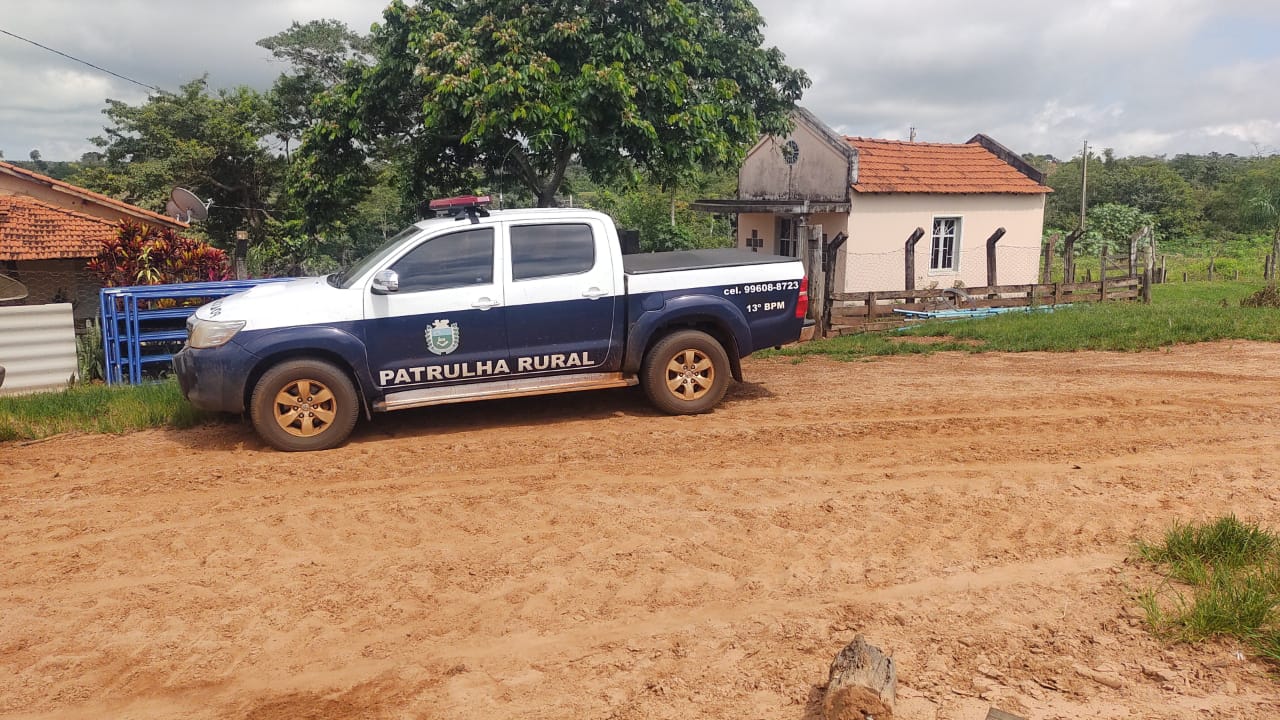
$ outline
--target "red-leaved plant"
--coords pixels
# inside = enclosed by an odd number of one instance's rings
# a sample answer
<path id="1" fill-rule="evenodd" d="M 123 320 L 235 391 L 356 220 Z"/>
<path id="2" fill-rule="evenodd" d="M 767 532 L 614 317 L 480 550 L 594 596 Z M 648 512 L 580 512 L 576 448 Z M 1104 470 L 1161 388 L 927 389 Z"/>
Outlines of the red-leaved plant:
<path id="1" fill-rule="evenodd" d="M 104 242 L 100 253 L 88 262 L 88 270 L 106 287 L 216 281 L 230 279 L 229 263 L 225 252 L 204 242 L 179 235 L 171 229 L 141 224 L 131 220 L 122 220 L 115 238 Z"/>

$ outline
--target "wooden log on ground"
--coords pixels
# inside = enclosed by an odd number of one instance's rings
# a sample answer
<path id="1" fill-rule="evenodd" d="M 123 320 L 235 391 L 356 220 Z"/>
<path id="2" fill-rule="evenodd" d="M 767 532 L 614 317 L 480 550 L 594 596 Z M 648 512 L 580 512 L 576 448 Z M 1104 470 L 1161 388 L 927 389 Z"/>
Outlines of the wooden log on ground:
<path id="1" fill-rule="evenodd" d="M 830 667 L 828 683 L 824 695 L 822 707 L 824 720 L 862 720 L 891 718 L 896 697 L 896 665 L 891 657 L 866 642 L 862 635 L 858 635 L 835 658 Z"/>

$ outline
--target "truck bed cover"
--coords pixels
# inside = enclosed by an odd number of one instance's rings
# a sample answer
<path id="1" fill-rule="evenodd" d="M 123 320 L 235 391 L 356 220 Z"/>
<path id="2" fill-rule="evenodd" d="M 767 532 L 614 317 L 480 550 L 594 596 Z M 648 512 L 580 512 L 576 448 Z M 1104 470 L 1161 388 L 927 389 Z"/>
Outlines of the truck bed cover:
<path id="1" fill-rule="evenodd" d="M 738 266 L 796 262 L 796 258 L 759 253 L 740 249 L 701 249 L 629 255 L 623 255 L 624 273 L 635 275 L 685 270 L 696 270 Z"/>

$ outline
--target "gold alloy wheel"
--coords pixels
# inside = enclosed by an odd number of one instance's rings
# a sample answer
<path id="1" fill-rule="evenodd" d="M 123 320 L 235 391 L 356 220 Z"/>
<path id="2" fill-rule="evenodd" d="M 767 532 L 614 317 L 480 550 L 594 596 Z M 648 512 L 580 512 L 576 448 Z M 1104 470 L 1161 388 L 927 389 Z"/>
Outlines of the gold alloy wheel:
<path id="1" fill-rule="evenodd" d="M 676 353 L 667 365 L 666 380 L 667 386 L 673 395 L 683 400 L 690 401 L 700 399 L 712 390 L 715 379 L 715 367 L 709 356 L 696 349 L 685 349 Z"/>
<path id="2" fill-rule="evenodd" d="M 324 383 L 305 378 L 288 382 L 276 395 L 274 404 L 276 421 L 284 431 L 296 437 L 312 437 L 324 431 L 333 423 L 337 410 L 337 401 L 332 392 Z"/>

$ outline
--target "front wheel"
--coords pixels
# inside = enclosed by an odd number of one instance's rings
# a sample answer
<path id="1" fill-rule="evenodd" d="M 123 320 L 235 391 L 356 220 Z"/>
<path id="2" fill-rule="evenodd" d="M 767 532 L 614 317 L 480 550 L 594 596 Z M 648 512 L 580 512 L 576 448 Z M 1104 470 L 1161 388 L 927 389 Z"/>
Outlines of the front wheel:
<path id="1" fill-rule="evenodd" d="M 358 417 L 358 394 L 351 380 L 341 369 L 325 361 L 301 359 L 287 361 L 274 366 L 264 373 L 255 386 L 250 403 L 250 415 L 253 426 L 263 440 L 276 449 L 287 452 L 325 450 L 338 446 L 351 434 Z"/>
<path id="2" fill-rule="evenodd" d="M 671 334 L 658 341 L 647 354 L 641 373 L 641 382 L 645 392 L 652 404 L 667 414 L 699 414 L 708 412 L 720 402 L 727 389 L 730 372 L 729 358 L 723 347 L 711 336 L 699 331 L 683 330 Z"/>

